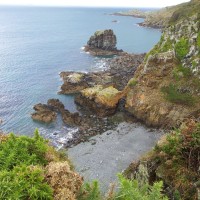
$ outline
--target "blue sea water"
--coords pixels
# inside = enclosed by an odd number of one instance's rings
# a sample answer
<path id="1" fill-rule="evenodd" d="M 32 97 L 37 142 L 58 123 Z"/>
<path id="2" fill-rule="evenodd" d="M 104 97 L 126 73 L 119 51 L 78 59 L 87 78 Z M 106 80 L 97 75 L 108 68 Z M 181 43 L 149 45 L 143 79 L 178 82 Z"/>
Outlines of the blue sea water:
<path id="1" fill-rule="evenodd" d="M 113 16 L 109 14 L 123 9 L 116 8 L 114 9 L 108 8 L 67 8 L 23 7 L 0 7 L 0 118 L 4 121 L 0 125 L 0 129 L 6 132 L 12 132 L 23 134 L 31 135 L 37 126 L 43 133 L 63 132 L 68 133 L 69 129 L 63 125 L 61 119 L 50 125 L 43 124 L 32 121 L 30 115 L 33 111 L 32 106 L 40 102 L 45 104 L 49 98 L 58 98 L 65 104 L 66 108 L 72 111 L 76 110 L 73 100 L 73 96 L 68 95 L 58 95 L 57 93 L 62 82 L 59 76 L 59 72 L 68 70 L 83 71 L 88 71 L 99 68 L 103 63 L 100 58 L 95 58 L 83 52 L 81 49 L 86 43 L 89 38 L 96 30 L 107 29 L 113 29 L 117 36 L 117 47 L 131 53 L 141 53 L 149 51 L 159 39 L 161 34 L 159 30 L 141 27 L 136 24 L 143 21 L 143 19 L 128 17 Z M 118 20 L 118 23 L 113 23 L 112 20 Z"/>

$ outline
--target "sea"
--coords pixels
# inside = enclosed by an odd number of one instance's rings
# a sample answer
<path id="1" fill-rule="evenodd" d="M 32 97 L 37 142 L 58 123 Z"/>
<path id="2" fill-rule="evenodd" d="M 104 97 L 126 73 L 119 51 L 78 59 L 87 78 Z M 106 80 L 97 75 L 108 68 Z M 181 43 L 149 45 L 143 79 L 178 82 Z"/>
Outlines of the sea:
<path id="1" fill-rule="evenodd" d="M 79 71 L 83 72 L 104 70 L 105 66 L 105 59 L 101 57 L 94 57 L 84 52 L 83 47 L 94 32 L 98 30 L 108 29 L 112 29 L 117 37 L 117 48 L 132 53 L 142 53 L 147 52 L 157 43 L 160 38 L 161 34 L 160 30 L 138 26 L 137 23 L 142 22 L 141 18 L 118 16 L 111 15 L 112 13 L 129 10 L 131 8 L 84 8 L 62 7 L 19 7 L 1 6 L 0 9 L 0 118 L 3 122 L 0 125 L 0 130 L 6 133 L 14 132 L 16 134 L 33 135 L 34 131 L 37 127 L 43 136 L 56 139 L 61 143 L 71 137 L 77 130 L 64 125 L 59 115 L 57 121 L 51 124 L 44 124 L 31 120 L 31 113 L 33 113 L 33 106 L 38 103 L 46 103 L 49 98 L 58 98 L 63 102 L 66 108 L 72 112 L 76 112 L 76 107 L 73 95 L 59 95 L 58 92 L 62 83 L 59 73 L 63 71 Z M 117 20 L 116 24 L 112 20 Z"/>

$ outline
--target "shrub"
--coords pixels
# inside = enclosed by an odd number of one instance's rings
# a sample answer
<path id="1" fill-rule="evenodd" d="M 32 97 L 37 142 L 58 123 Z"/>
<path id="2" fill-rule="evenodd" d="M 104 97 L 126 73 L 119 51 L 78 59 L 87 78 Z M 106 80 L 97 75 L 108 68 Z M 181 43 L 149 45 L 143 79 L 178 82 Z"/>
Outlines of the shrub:
<path id="1" fill-rule="evenodd" d="M 175 45 L 175 49 L 176 57 L 180 60 L 182 60 L 189 52 L 189 44 L 188 39 L 181 38 Z"/>
<path id="2" fill-rule="evenodd" d="M 156 148 L 157 155 L 160 159 L 160 164 L 159 168 L 161 169 L 163 178 L 173 187 L 176 196 L 182 197 L 178 199 L 197 199 L 196 194 L 197 196 L 197 191 L 195 187 L 195 183 L 197 183 L 199 179 L 199 174 L 200 152 L 200 123 L 196 123 L 195 121 L 191 120 L 187 120 L 181 127 L 180 129 L 174 131 L 167 136 L 166 141 Z"/>
<path id="3" fill-rule="evenodd" d="M 36 200 L 43 199 L 48 200 L 52 200 L 53 194 L 52 190 L 48 184 L 44 182 L 44 179 L 43 172 L 40 168 L 31 166 L 30 167 L 24 166 L 20 166 L 22 167 L 14 167 L 13 170 L 9 171 L 5 170 L 0 171 L 0 199 L 5 200 L 16 200 L 14 199 L 27 200 L 27 199 Z"/>
<path id="4" fill-rule="evenodd" d="M 173 49 L 172 42 L 169 38 L 168 38 L 164 44 L 161 49 L 161 52 L 166 52 L 170 50 L 171 49 Z"/>
<path id="5" fill-rule="evenodd" d="M 43 165 L 47 164 L 47 160 L 45 159 L 45 155 L 47 151 L 48 147 L 47 143 L 43 138 L 39 136 L 38 130 L 35 131 L 35 136 L 32 138 L 26 136 L 22 136 L 18 137 L 13 134 L 10 134 L 6 141 L 2 142 L 0 142 L 0 170 L 12 170 L 15 166 L 26 165 L 26 166 L 33 165 Z"/>
<path id="6" fill-rule="evenodd" d="M 79 194 L 78 196 L 78 200 L 101 200 L 102 198 L 100 192 L 98 181 L 93 181 L 91 184 L 87 183 L 85 183 L 81 189 Z"/>
<path id="7" fill-rule="evenodd" d="M 190 93 L 186 92 L 184 93 L 179 90 L 176 85 L 170 84 L 169 86 L 163 87 L 161 89 L 162 93 L 163 92 L 166 99 L 167 100 L 173 103 L 183 104 L 186 105 L 191 106 L 195 104 L 196 100 Z"/>
<path id="8" fill-rule="evenodd" d="M 162 192 L 163 183 L 161 182 L 157 182 L 152 186 L 151 186 L 148 184 L 144 184 L 141 186 L 140 187 L 137 180 L 129 180 L 124 177 L 122 176 L 124 175 L 119 174 L 118 177 L 120 182 L 120 186 L 119 191 L 116 196 L 115 199 L 118 200 L 139 200 L 137 199 L 144 200 L 167 200 L 168 198 L 163 195 Z"/>

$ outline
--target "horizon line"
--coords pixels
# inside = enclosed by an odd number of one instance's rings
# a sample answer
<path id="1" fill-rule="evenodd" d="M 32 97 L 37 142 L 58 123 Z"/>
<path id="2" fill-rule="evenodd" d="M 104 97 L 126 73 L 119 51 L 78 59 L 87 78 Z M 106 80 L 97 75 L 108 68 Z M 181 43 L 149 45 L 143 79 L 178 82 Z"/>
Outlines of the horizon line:
<path id="1" fill-rule="evenodd" d="M 9 7 L 39 7 L 54 8 L 54 7 L 59 8 L 117 8 L 132 9 L 130 8 L 135 9 L 143 9 L 141 8 L 146 9 L 144 8 L 153 9 L 157 9 L 166 8 L 164 7 L 134 7 L 130 6 L 126 7 L 114 6 L 86 6 L 80 5 L 82 6 L 70 5 L 37 5 L 21 4 L 0 4 L 0 7 L 4 7 L 2 6 Z"/>

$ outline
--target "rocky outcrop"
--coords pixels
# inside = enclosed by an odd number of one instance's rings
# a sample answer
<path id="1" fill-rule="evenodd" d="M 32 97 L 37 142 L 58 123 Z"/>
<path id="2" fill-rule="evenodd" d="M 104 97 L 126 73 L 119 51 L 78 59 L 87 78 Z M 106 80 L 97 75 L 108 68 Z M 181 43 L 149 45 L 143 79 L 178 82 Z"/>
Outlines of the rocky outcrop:
<path id="1" fill-rule="evenodd" d="M 47 103 L 48 104 L 42 104 L 40 103 L 35 105 L 34 108 L 35 112 L 32 114 L 31 115 L 32 119 L 38 121 L 48 123 L 52 122 L 56 120 L 57 113 L 61 114 L 62 118 L 64 123 L 71 126 L 77 126 L 81 125 L 82 121 L 82 119 L 79 114 L 80 113 L 72 113 L 65 109 L 64 104 L 58 99 L 49 99 Z"/>
<path id="2" fill-rule="evenodd" d="M 92 111 L 97 115 L 101 117 L 107 116 L 111 115 L 116 111 L 117 105 L 119 101 L 124 95 L 124 94 L 113 87 L 112 86 L 104 88 L 102 85 L 97 85 L 97 86 L 90 88 L 89 88 L 82 90 L 80 95 L 76 96 L 75 101 L 78 104 L 87 108 Z"/>
<path id="3" fill-rule="evenodd" d="M 64 83 L 61 87 L 61 91 L 58 93 L 63 94 L 71 94 L 76 93 L 88 87 L 87 78 L 87 74 L 85 73 L 69 72 L 61 72 L 60 75 L 61 78 L 63 79 Z"/>
<path id="4" fill-rule="evenodd" d="M 109 29 L 109 30 L 96 31 L 90 38 L 86 45 L 84 50 L 87 52 L 89 52 L 93 55 L 95 56 L 110 55 L 118 55 L 123 51 L 121 50 L 117 50 L 116 46 L 117 42 L 116 36 L 113 31 L 114 30 Z"/>
<path id="5" fill-rule="evenodd" d="M 107 86 L 112 85 L 119 90 L 123 90 L 126 85 L 128 82 L 132 77 L 137 68 L 142 62 L 145 54 L 138 54 L 140 55 L 130 54 L 124 53 L 123 55 L 112 59 L 107 59 L 106 63 L 107 67 L 108 68 L 104 71 L 96 72 L 85 73 L 77 72 L 61 72 L 61 74 L 60 75 L 64 82 L 61 88 L 60 94 L 70 94 L 77 93 L 84 89 L 95 86 L 96 85 L 103 85 Z"/>
<path id="6" fill-rule="evenodd" d="M 38 103 L 40 104 L 36 104 L 34 107 L 34 110 L 37 111 L 31 114 L 32 119 L 38 121 L 46 123 L 49 123 L 55 121 L 57 116 L 56 113 L 57 112 L 55 112 L 48 106 L 44 104 Z"/>
<path id="7" fill-rule="evenodd" d="M 160 127 L 170 127 L 179 125 L 181 121 L 191 116 L 196 118 L 200 117 L 200 87 L 199 89 L 200 81 L 199 76 L 200 66 L 199 55 L 200 49 L 198 45 L 198 36 L 200 29 L 198 15 L 195 14 L 187 18 L 178 20 L 164 31 L 160 41 L 146 56 L 144 61 L 137 70 L 134 77 L 136 84 L 129 88 L 126 101 L 126 109 L 136 117 L 142 120 L 148 125 Z"/>
<path id="8" fill-rule="evenodd" d="M 64 109 L 64 104 L 58 99 L 49 99 L 47 103 L 47 106 L 51 108 L 53 110 L 58 112 L 58 111 L 62 112 Z"/>

